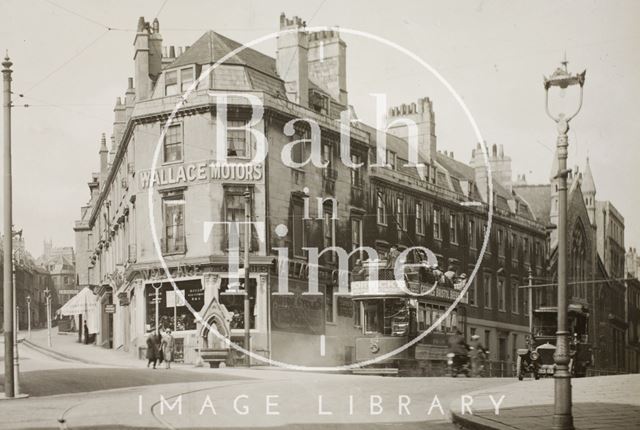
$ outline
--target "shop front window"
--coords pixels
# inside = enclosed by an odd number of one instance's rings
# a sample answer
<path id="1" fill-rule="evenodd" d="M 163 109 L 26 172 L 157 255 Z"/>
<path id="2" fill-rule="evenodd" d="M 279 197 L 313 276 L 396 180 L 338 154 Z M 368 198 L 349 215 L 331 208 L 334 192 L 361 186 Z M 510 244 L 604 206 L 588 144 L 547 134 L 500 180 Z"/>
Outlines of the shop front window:
<path id="1" fill-rule="evenodd" d="M 239 279 L 239 285 L 235 293 L 230 289 L 229 278 L 222 278 L 219 291 L 219 300 L 233 316 L 230 325 L 230 329 L 245 329 L 244 321 L 245 317 L 244 308 L 245 291 L 244 283 L 244 279 Z M 249 278 L 249 291 L 250 329 L 255 329 L 255 320 L 257 315 L 256 302 L 257 280 L 254 278 Z"/>
<path id="2" fill-rule="evenodd" d="M 179 293 L 176 293 L 171 282 L 155 283 L 147 284 L 145 289 L 146 303 L 146 319 L 147 329 L 155 330 L 156 322 L 156 299 L 158 303 L 158 313 L 157 318 L 159 322 L 159 330 L 168 329 L 180 331 L 187 330 L 196 330 L 196 324 L 195 317 L 186 305 L 186 302 L 195 309 L 201 309 L 204 305 L 204 291 L 200 280 L 190 280 L 188 281 L 175 281 L 175 284 L 184 297 L 184 300 Z"/>

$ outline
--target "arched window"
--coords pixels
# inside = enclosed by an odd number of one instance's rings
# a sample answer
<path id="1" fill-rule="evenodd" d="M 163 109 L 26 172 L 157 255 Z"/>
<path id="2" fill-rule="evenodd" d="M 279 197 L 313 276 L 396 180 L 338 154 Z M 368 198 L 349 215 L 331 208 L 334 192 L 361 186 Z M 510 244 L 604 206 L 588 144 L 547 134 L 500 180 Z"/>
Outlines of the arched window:
<path id="1" fill-rule="evenodd" d="M 579 282 L 585 281 L 587 277 L 587 245 L 585 232 L 582 224 L 579 220 L 573 230 L 570 241 L 569 275 L 569 282 L 574 284 L 571 290 L 574 296 L 586 299 L 586 284 L 575 284 Z"/>

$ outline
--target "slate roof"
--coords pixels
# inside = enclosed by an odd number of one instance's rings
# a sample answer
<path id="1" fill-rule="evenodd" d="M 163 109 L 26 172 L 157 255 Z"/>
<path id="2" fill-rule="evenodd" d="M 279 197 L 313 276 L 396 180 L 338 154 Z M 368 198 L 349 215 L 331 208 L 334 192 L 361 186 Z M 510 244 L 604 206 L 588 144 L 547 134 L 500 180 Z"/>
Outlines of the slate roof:
<path id="1" fill-rule="evenodd" d="M 173 68 L 192 64 L 205 65 L 212 64 L 219 60 L 232 51 L 244 45 L 211 30 L 205 33 L 181 55 L 176 60 L 169 64 L 166 68 Z M 245 48 L 224 62 L 224 64 L 230 64 L 243 65 L 260 71 L 277 78 L 276 63 L 275 59 L 269 56 L 251 48 Z"/>
<path id="2" fill-rule="evenodd" d="M 541 185 L 514 185 L 514 190 L 528 203 L 530 208 L 533 212 L 539 222 L 549 225 L 550 223 L 551 197 L 550 184 L 543 184 Z"/>

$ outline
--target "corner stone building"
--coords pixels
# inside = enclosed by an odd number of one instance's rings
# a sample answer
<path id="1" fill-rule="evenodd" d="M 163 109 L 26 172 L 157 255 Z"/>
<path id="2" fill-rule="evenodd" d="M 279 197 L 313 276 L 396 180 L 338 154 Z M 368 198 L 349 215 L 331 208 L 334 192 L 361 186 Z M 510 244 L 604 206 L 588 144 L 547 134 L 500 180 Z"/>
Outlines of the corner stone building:
<path id="1" fill-rule="evenodd" d="M 336 259 L 326 255 L 320 259 L 318 293 L 308 295 L 309 260 L 303 248 L 337 246 L 347 250 L 370 245 L 383 257 L 392 246 L 404 247 L 420 244 L 434 249 L 442 266 L 469 273 L 481 248 L 488 205 L 486 167 L 465 165 L 437 151 L 433 106 L 428 98 L 390 109 L 390 119 L 414 118 L 419 131 L 419 160 L 426 165 L 424 179 L 407 167 L 407 130 L 391 126 L 387 133 L 387 167 L 374 167 L 378 131 L 355 120 L 346 85 L 346 45 L 335 31 L 309 33 L 300 19 L 280 16 L 280 28 L 302 30 L 279 36 L 275 59 L 252 49 L 241 50 L 208 73 L 209 67 L 242 45 L 210 30 L 187 48 L 164 47 L 158 20 L 149 23 L 140 17 L 134 43 L 135 78 L 130 78 L 124 98 L 116 98 L 112 136 L 100 138 L 100 171 L 92 174 L 89 183 L 90 197 L 75 225 L 78 285 L 93 289 L 99 310 L 95 326 L 98 346 L 126 349 L 136 355 L 144 353 L 146 333 L 158 326 L 175 329 L 179 359 L 193 363 L 209 338 L 208 329 L 195 319 L 189 307 L 206 319 L 215 300 L 232 312 L 231 340 L 243 344 L 245 292 L 250 298 L 251 350 L 259 355 L 298 364 L 333 365 L 352 362 L 356 337 L 377 335 L 367 331 L 367 311 L 361 303 L 337 294 Z M 466 333 L 477 331 L 485 338 L 497 360 L 512 361 L 515 349 L 523 345 L 527 328 L 525 296 L 516 289 L 525 279 L 530 268 L 541 275 L 544 261 L 544 229 L 526 203 L 510 189 L 510 161 L 494 148 L 492 159 L 507 187 L 496 183 L 494 231 L 484 265 L 461 313 Z M 229 230 L 216 222 L 245 220 L 245 194 L 249 200 L 250 219 L 257 223 L 250 231 L 250 285 L 229 279 Z M 314 119 L 321 131 L 321 155 L 328 168 L 318 168 L 309 163 L 298 168 L 283 164 L 281 152 L 292 141 L 311 137 L 308 122 L 296 118 Z M 227 96 L 226 165 L 217 164 L 221 106 L 215 96 Z M 347 113 L 350 159 L 364 166 L 351 169 L 340 161 L 341 114 L 342 112 Z M 268 138 L 269 150 L 264 162 L 248 165 L 256 150 L 255 134 L 239 128 L 248 125 Z M 294 163 L 308 160 L 310 144 L 295 144 L 292 156 Z M 264 115 L 253 123 L 249 96 L 257 98 L 264 107 Z M 168 125 L 170 114 L 196 80 L 198 84 Z M 289 295 L 274 295 L 282 278 L 287 277 Z M 171 279 L 185 295 L 186 304 L 176 300 Z M 285 257 L 276 264 L 277 248 L 287 248 Z M 327 344 L 325 354 L 320 353 L 321 335 Z M 241 245 L 248 229 L 240 227 Z M 437 318 L 438 308 L 426 314 Z"/>

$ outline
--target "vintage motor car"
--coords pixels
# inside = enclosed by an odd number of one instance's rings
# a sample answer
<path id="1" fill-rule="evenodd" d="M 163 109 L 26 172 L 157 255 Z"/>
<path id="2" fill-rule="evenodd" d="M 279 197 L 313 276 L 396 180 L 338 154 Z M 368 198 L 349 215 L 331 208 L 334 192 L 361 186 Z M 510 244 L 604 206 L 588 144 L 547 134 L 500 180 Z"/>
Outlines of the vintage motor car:
<path id="1" fill-rule="evenodd" d="M 546 376 L 553 376 L 556 366 L 554 360 L 557 325 L 557 307 L 540 307 L 534 311 L 533 320 L 533 332 L 527 342 L 527 348 L 519 349 L 516 367 L 516 374 L 519 380 L 523 380 L 525 376 L 530 374 L 536 379 Z M 579 377 L 586 376 L 586 370 L 591 363 L 592 349 L 589 343 L 587 331 L 589 313 L 583 305 L 575 304 L 570 304 L 568 308 L 568 325 L 571 336 L 569 344 L 570 361 L 569 367 L 572 377 Z"/>

